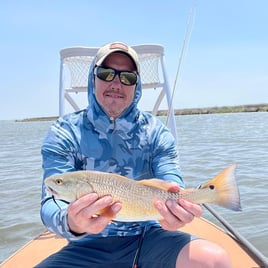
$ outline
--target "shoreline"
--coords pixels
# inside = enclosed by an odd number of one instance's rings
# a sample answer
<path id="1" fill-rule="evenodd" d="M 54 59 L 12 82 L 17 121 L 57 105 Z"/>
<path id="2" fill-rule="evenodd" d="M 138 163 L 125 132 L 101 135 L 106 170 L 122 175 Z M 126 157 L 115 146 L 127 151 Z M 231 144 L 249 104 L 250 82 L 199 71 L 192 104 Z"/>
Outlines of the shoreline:
<path id="1" fill-rule="evenodd" d="M 174 109 L 175 115 L 184 115 L 205 114 L 226 113 L 233 113 L 254 112 L 268 112 L 268 104 L 249 104 L 247 105 L 227 106 L 218 106 L 202 108 L 194 108 L 178 109 Z M 164 112 L 163 116 L 167 114 L 167 111 L 162 111 Z M 160 110 L 157 114 L 158 115 L 162 115 Z"/>
<path id="2" fill-rule="evenodd" d="M 227 113 L 233 113 L 254 112 L 268 112 L 268 104 L 254 104 L 250 105 L 225 106 L 220 106 L 201 108 L 192 108 L 178 109 L 174 109 L 175 116 L 180 115 L 191 115 L 206 114 Z M 42 117 L 30 118 L 20 119 L 14 120 L 17 122 L 25 122 L 46 121 L 53 121 L 57 120 L 58 116 L 52 116 L 50 117 Z M 165 116 L 168 114 L 168 110 L 160 110 L 157 112 L 157 116 Z"/>

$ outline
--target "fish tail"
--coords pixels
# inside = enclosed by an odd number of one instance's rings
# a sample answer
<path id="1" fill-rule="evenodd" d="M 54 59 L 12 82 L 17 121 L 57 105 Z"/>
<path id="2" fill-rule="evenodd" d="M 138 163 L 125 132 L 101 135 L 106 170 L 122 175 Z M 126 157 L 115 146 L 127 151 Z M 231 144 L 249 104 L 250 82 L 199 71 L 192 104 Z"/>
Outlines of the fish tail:
<path id="1" fill-rule="evenodd" d="M 235 211 L 241 211 L 240 196 L 238 188 L 238 187 L 236 183 L 235 176 L 235 171 L 236 165 L 231 165 L 225 169 L 210 181 L 201 187 L 200 189 L 204 189 L 208 190 L 208 189 L 214 192 L 214 200 L 211 200 L 211 203 L 214 203 L 218 205 Z"/>

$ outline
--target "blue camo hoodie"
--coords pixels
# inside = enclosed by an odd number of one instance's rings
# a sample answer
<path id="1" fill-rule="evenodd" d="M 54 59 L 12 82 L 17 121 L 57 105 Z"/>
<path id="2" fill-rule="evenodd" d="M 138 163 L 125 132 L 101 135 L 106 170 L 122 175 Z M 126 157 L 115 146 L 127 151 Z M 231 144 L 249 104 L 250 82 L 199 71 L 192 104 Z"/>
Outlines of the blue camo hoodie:
<path id="1" fill-rule="evenodd" d="M 159 178 L 168 181 L 174 181 L 184 188 L 184 184 L 180 175 L 177 150 L 175 141 L 172 135 L 163 123 L 157 118 L 138 109 L 137 105 L 141 97 L 142 91 L 140 77 L 137 84 L 135 95 L 132 103 L 117 119 L 109 118 L 95 99 L 94 76 L 93 72 L 95 65 L 95 59 L 89 69 L 88 90 L 88 97 L 89 105 L 86 109 L 70 114 L 58 119 L 50 128 L 44 140 L 41 150 L 43 161 L 44 178 L 57 174 L 79 170 L 95 170 L 116 173 L 135 180 L 140 180 L 152 178 Z M 92 234 L 76 235 L 71 232 L 67 223 L 67 204 L 60 200 L 54 201 L 47 191 L 43 182 L 42 189 L 41 218 L 45 226 L 50 230 L 66 238 L 70 241 L 80 241 L 91 240 L 97 237 L 114 236 L 127 236 L 140 234 L 144 226 L 149 228 L 160 224 L 154 221 L 138 222 L 122 222 L 114 221 L 110 224 L 99 234 Z"/>

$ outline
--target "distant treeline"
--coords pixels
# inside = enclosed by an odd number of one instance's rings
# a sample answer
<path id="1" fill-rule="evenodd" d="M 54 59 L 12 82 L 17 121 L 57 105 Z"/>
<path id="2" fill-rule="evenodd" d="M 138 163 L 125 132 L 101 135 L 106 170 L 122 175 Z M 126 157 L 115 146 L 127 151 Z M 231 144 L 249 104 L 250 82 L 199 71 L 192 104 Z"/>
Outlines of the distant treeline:
<path id="1" fill-rule="evenodd" d="M 268 104 L 255 104 L 253 105 L 249 105 L 227 106 L 216 107 L 198 108 L 176 109 L 175 110 L 175 115 L 185 115 L 204 114 L 225 113 L 229 113 L 250 112 L 268 112 Z M 51 117 L 45 117 L 29 118 L 18 120 L 15 121 L 22 122 L 43 121 L 54 121 L 59 117 L 57 116 L 53 116 Z M 157 114 L 158 116 L 162 116 L 167 115 L 168 111 L 166 110 L 160 110 Z"/>
<path id="2" fill-rule="evenodd" d="M 175 115 L 186 115 L 201 114 L 205 114 L 226 113 L 230 113 L 251 112 L 268 112 L 268 104 L 256 104 L 252 105 L 248 105 L 230 106 L 213 107 L 199 108 L 176 109 L 175 110 Z M 164 110 L 160 110 L 157 114 L 158 115 L 166 115 L 168 111 Z"/>

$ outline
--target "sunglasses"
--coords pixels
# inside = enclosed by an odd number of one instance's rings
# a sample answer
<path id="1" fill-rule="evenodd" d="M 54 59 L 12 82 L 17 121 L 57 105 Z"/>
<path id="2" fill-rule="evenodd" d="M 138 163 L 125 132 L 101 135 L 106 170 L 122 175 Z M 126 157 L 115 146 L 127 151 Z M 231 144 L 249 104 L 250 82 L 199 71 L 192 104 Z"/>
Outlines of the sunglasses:
<path id="1" fill-rule="evenodd" d="M 137 82 L 138 76 L 136 72 L 128 71 L 122 71 L 114 69 L 110 67 L 106 67 L 98 66 L 94 68 L 94 75 L 96 75 L 100 80 L 104 81 L 109 82 L 113 81 L 117 74 L 119 77 L 119 79 L 122 84 L 127 86 L 131 86 L 136 84 Z"/>

